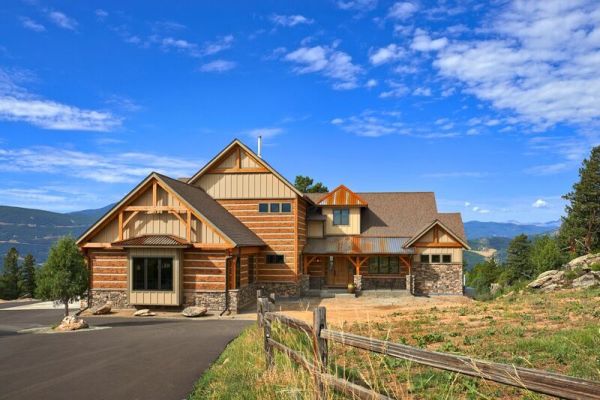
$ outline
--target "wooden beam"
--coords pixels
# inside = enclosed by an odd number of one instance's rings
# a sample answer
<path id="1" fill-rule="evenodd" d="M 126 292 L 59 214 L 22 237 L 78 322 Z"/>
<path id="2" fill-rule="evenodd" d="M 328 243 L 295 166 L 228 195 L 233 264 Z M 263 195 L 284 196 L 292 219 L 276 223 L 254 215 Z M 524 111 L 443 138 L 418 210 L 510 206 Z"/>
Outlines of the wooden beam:
<path id="1" fill-rule="evenodd" d="M 111 243 L 98 242 L 94 243 L 87 243 L 80 247 L 85 248 L 111 248 L 112 246 L 112 244 Z M 121 248 L 119 247 L 114 247 L 117 248 Z"/>
<path id="2" fill-rule="evenodd" d="M 269 172 L 267 169 L 259 167 L 260 168 L 239 168 L 235 167 L 233 168 L 224 168 L 214 169 L 206 173 L 218 174 L 216 173 L 262 173 Z"/>
<path id="3" fill-rule="evenodd" d="M 123 212 L 120 212 L 118 216 L 118 239 L 119 241 L 123 240 Z"/>
<path id="4" fill-rule="evenodd" d="M 442 242 L 438 243 L 434 243 L 418 242 L 413 245 L 413 247 L 439 248 L 460 248 L 464 247 L 461 244 L 457 243 L 449 243 L 451 242 L 445 243 Z"/>
<path id="5" fill-rule="evenodd" d="M 152 204 L 155 208 L 157 205 L 157 200 L 158 202 L 157 195 L 157 185 L 158 187 L 156 180 L 155 182 L 154 180 L 152 189 L 153 191 L 153 197 Z"/>
<path id="6" fill-rule="evenodd" d="M 246 247 L 241 247 L 241 249 L 240 251 L 242 255 L 255 254 L 260 252 L 261 251 L 261 247 L 255 246 L 250 246 Z"/>
<path id="7" fill-rule="evenodd" d="M 235 247 L 230 244 L 217 244 L 197 243 L 192 243 L 192 247 L 195 248 L 210 250 L 229 250 L 234 248 Z"/>
<path id="8" fill-rule="evenodd" d="M 188 209 L 187 213 L 186 230 L 186 238 L 188 242 L 191 242 L 191 213 Z"/>
<path id="9" fill-rule="evenodd" d="M 240 169 L 242 168 L 241 163 L 241 148 L 238 147 L 237 152 L 236 164 L 238 169 Z"/>
<path id="10" fill-rule="evenodd" d="M 125 229 L 128 224 L 139 212 L 140 211 L 135 211 L 124 221 L 123 225 L 123 229 Z"/>
<path id="11" fill-rule="evenodd" d="M 155 212 L 170 211 L 182 213 L 188 211 L 188 209 L 184 207 L 162 206 L 128 206 L 123 209 L 123 211 L 138 211 Z"/>
<path id="12" fill-rule="evenodd" d="M 186 224 L 187 223 L 185 219 L 182 217 L 181 216 L 178 212 L 173 211 L 169 211 L 169 213 L 173 214 L 175 216 L 179 219 L 182 224 Z"/>
<path id="13" fill-rule="evenodd" d="M 401 256 L 400 255 L 400 260 L 405 266 L 409 268 L 410 271 L 411 263 L 405 259 L 405 257 Z"/>

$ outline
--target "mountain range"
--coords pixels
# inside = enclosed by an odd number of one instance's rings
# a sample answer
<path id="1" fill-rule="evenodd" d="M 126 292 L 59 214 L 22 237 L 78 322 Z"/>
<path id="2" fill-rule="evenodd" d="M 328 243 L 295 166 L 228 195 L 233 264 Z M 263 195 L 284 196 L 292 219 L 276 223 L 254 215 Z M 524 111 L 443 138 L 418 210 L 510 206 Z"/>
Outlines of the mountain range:
<path id="1" fill-rule="evenodd" d="M 46 259 L 50 246 L 59 238 L 66 235 L 77 237 L 109 210 L 114 205 L 111 204 L 99 209 L 91 209 L 67 213 L 59 213 L 41 210 L 7 206 L 0 206 L 0 254 L 4 254 L 12 247 L 16 247 L 22 256 L 31 253 L 40 264 Z M 536 235 L 555 232 L 560 225 L 560 221 L 552 221 L 544 223 L 522 224 L 514 221 L 503 223 L 497 222 L 467 221 L 465 225 L 465 230 L 470 243 L 474 250 L 489 248 L 497 249 L 501 258 L 510 239 L 519 234 Z M 467 256 L 470 265 L 483 259 L 481 255 L 472 253 Z"/>

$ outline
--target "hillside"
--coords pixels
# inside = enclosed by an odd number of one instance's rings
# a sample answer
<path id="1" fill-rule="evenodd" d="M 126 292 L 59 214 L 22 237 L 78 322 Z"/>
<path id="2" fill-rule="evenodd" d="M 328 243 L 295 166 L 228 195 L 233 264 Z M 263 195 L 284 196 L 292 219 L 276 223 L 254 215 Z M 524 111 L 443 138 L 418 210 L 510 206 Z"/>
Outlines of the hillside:
<path id="1" fill-rule="evenodd" d="M 21 255 L 32 253 L 38 262 L 42 262 L 46 259 L 48 251 L 53 242 L 62 236 L 69 235 L 77 237 L 108 210 L 112 205 L 97 209 L 68 213 L 58 213 L 40 210 L 6 206 L 0 206 L 0 253 L 4 254 L 12 247 L 16 247 Z"/>
<path id="2" fill-rule="evenodd" d="M 512 238 L 520 234 L 533 235 L 537 235 L 556 231 L 560 226 L 560 221 L 552 221 L 544 223 L 530 224 L 523 224 L 515 222 L 494 222 L 472 221 L 465 222 L 465 231 L 469 240 L 479 239 L 480 238 L 499 237 Z"/>

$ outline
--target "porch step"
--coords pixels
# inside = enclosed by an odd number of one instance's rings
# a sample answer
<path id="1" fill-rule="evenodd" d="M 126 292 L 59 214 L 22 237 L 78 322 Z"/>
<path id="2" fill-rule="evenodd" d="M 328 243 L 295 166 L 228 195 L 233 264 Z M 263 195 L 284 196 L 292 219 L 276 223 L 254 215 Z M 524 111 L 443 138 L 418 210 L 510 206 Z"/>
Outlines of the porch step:
<path id="1" fill-rule="evenodd" d="M 354 298 L 355 295 L 347 292 L 347 290 L 343 289 L 311 289 L 305 294 L 310 297 L 331 298 Z"/>
<path id="2" fill-rule="evenodd" d="M 407 290 L 393 289 L 395 290 L 385 289 L 379 289 L 375 290 L 365 290 L 361 291 L 360 296 L 365 297 L 391 298 L 396 297 L 406 297 L 411 296 L 410 292 Z"/>

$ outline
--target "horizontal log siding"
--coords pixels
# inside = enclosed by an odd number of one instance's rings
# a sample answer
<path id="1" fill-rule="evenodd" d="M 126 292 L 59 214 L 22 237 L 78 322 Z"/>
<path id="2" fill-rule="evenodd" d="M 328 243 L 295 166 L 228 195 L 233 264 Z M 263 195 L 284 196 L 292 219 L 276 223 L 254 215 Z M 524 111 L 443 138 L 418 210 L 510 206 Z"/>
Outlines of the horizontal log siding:
<path id="1" fill-rule="evenodd" d="M 211 291 L 225 291 L 225 285 L 226 259 L 226 251 L 209 251 L 187 250 L 183 254 L 183 287 L 186 297 L 192 293 L 196 292 Z"/>
<path id="2" fill-rule="evenodd" d="M 296 282 L 296 273 L 298 254 L 296 250 L 295 219 L 296 203 L 291 199 L 270 199 L 266 200 L 250 199 L 238 199 L 232 200 L 218 199 L 218 202 L 261 238 L 267 245 L 262 253 L 256 256 L 257 263 L 256 282 Z M 258 213 L 258 204 L 262 202 L 292 202 L 292 213 L 271 214 L 267 213 L 262 214 Z M 285 264 L 267 265 L 265 254 L 284 254 Z"/>
<path id="3" fill-rule="evenodd" d="M 128 260 L 127 253 L 123 251 L 111 250 L 93 250 L 88 253 L 89 257 L 91 276 L 91 289 L 118 289 L 127 290 L 127 280 Z"/>
<path id="4" fill-rule="evenodd" d="M 306 221 L 307 205 L 306 201 L 301 199 L 297 199 L 298 208 L 297 217 L 297 255 L 296 259 L 298 260 L 298 274 L 302 274 L 301 261 L 301 256 L 304 247 L 307 241 L 307 226 Z"/>

